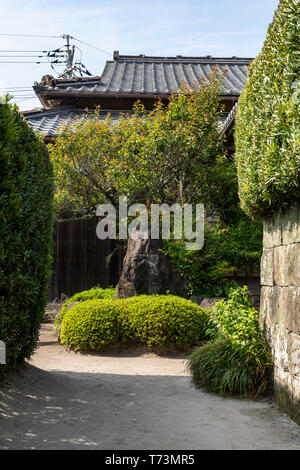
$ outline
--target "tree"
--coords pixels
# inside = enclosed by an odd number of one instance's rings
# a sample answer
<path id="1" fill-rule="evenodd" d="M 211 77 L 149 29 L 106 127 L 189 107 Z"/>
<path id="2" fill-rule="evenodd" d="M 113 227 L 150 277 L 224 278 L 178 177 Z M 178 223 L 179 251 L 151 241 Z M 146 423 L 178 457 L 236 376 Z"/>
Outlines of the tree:
<path id="1" fill-rule="evenodd" d="M 51 150 L 56 176 L 56 201 L 58 213 L 68 210 L 79 213 L 94 214 L 96 205 L 104 201 L 116 204 L 119 195 L 126 194 L 130 203 L 150 201 L 155 202 L 178 203 L 205 202 L 214 211 L 214 201 L 228 201 L 228 196 L 237 199 L 229 189 L 236 178 L 233 163 L 226 158 L 222 142 L 219 135 L 218 121 L 221 112 L 220 93 L 222 84 L 219 73 L 215 71 L 208 80 L 190 87 L 183 85 L 179 93 L 173 95 L 167 108 L 159 101 L 151 112 L 147 112 L 141 103 L 135 104 L 132 115 L 123 115 L 115 125 L 109 117 L 104 122 L 97 119 L 98 110 L 87 122 L 78 121 L 75 125 L 68 125 L 58 137 Z M 220 179 L 224 179 L 224 171 L 230 181 L 226 188 L 220 184 Z"/>
<path id="2" fill-rule="evenodd" d="M 216 69 L 208 79 L 191 87 L 183 84 L 179 92 L 173 95 L 166 107 L 159 101 L 151 112 L 147 112 L 141 103 L 136 103 L 132 114 L 122 116 L 115 125 L 110 118 L 103 121 L 98 120 L 97 112 L 89 121 L 80 121 L 63 129 L 52 148 L 51 153 L 56 174 L 56 199 L 58 215 L 70 210 L 74 214 L 94 214 L 97 205 L 104 202 L 111 202 L 117 207 L 119 195 L 126 195 L 129 203 L 166 203 L 170 205 L 174 203 L 204 203 L 206 215 L 218 215 L 223 223 L 232 223 L 241 217 L 241 211 L 238 206 L 237 181 L 235 163 L 226 154 L 220 137 L 219 120 L 222 109 L 220 98 L 222 86 L 222 77 Z M 159 259 L 154 255 L 161 244 L 149 247 L 142 243 L 138 252 L 130 243 L 127 251 L 126 262 L 121 280 L 126 287 L 131 283 L 131 292 L 136 292 L 133 279 L 128 279 L 130 272 L 139 272 L 137 267 L 145 258 L 145 253 L 151 253 L 152 259 Z M 160 274 L 150 281 L 149 276 L 153 271 L 149 257 L 149 266 L 142 268 L 149 285 L 161 286 Z M 151 293 L 144 287 L 143 293 Z M 157 266 L 156 273 L 162 272 Z M 129 258 L 135 255 L 135 261 Z M 160 293 L 159 286 L 156 293 Z M 162 260 L 157 262 L 163 264 Z"/>

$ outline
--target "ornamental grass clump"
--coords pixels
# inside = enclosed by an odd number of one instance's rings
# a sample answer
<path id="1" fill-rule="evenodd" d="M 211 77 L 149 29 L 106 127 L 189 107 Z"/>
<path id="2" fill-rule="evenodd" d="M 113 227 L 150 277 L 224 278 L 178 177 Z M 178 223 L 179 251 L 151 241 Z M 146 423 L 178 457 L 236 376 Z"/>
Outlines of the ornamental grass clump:
<path id="1" fill-rule="evenodd" d="M 212 315 L 214 327 L 211 331 L 213 338 L 199 348 L 195 349 L 189 359 L 188 366 L 197 387 L 203 387 L 206 391 L 223 395 L 237 395 L 245 397 L 264 395 L 271 391 L 273 374 L 273 361 L 270 348 L 259 326 L 258 313 L 251 304 L 247 287 L 231 290 L 228 301 L 222 300 L 215 305 Z"/>

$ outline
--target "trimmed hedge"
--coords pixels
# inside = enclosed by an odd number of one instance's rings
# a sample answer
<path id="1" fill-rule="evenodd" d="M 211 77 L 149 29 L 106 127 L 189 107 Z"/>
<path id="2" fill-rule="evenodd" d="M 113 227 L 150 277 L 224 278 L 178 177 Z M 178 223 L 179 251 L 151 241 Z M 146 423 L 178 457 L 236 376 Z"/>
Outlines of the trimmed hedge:
<path id="1" fill-rule="evenodd" d="M 242 209 L 249 215 L 265 216 L 270 211 L 288 206 L 291 202 L 300 198 L 300 62 L 299 58 L 300 42 L 299 20 L 300 12 L 300 0 L 281 0 L 269 29 L 262 51 L 251 65 L 247 82 L 240 98 L 236 117 L 235 134 L 236 152 L 239 186 L 239 193 Z"/>
<path id="2" fill-rule="evenodd" d="M 188 350 L 203 340 L 208 338 L 206 332 L 208 328 L 209 317 L 206 310 L 202 309 L 194 303 L 183 298 L 171 295 L 142 295 L 137 297 L 133 297 L 126 300 L 129 306 L 128 315 L 125 320 L 125 333 L 129 338 L 133 335 L 136 340 L 146 344 L 150 348 L 154 347 L 160 349 Z"/>
<path id="3" fill-rule="evenodd" d="M 40 323 L 44 313 L 51 262 L 53 215 L 52 211 L 53 197 L 53 172 L 47 149 L 41 138 L 37 137 L 18 111 L 16 107 L 0 101 L 0 339 L 6 343 L 6 359 L 7 367 L 16 365 L 19 361 L 30 357 L 36 345 Z"/>
<path id="4" fill-rule="evenodd" d="M 127 299 L 105 300 L 98 300 L 86 301 L 71 308 L 64 316 L 62 320 L 60 339 L 61 343 L 77 350 L 93 350 L 98 351 L 110 344 L 117 342 L 136 342 L 145 344 L 150 348 L 162 350 L 178 350 L 185 351 L 207 338 L 207 330 L 209 323 L 208 313 L 190 301 L 171 295 L 161 296 L 157 295 L 149 296 L 144 295 Z"/>
<path id="5" fill-rule="evenodd" d="M 215 304 L 212 314 L 212 319 L 214 323 L 214 327 L 211 332 L 213 338 L 202 346 L 194 351 L 189 360 L 189 368 L 196 386 L 203 387 L 206 391 L 226 395 L 257 396 L 266 394 L 271 390 L 273 381 L 273 360 L 270 348 L 259 326 L 259 314 L 250 303 L 248 289 L 245 287 L 231 290 L 228 301 L 222 300 Z"/>
<path id="6" fill-rule="evenodd" d="M 76 350 L 89 351 L 101 351 L 104 347 L 122 340 L 122 322 L 120 316 L 123 312 L 122 305 L 125 302 L 121 300 L 88 300 L 76 305 L 66 312 L 62 320 L 60 339 L 60 344 L 65 344 Z"/>
<path id="7" fill-rule="evenodd" d="M 105 299 L 114 299 L 115 288 L 108 288 L 104 289 L 102 288 L 94 287 L 92 288 L 75 294 L 71 297 L 65 301 L 61 309 L 55 319 L 55 329 L 59 328 L 63 317 L 66 312 L 67 312 L 69 304 L 73 302 L 80 302 L 88 300 Z"/>

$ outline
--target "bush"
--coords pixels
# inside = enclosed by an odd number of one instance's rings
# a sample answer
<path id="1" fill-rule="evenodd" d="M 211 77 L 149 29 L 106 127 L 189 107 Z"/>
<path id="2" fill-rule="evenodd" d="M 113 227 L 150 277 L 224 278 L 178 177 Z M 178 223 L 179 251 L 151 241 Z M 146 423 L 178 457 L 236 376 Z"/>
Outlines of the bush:
<path id="1" fill-rule="evenodd" d="M 128 316 L 125 320 L 125 328 L 128 336 L 133 336 L 139 342 L 146 343 L 149 348 L 154 347 L 160 349 L 188 350 L 208 337 L 206 331 L 208 328 L 209 317 L 206 311 L 190 301 L 173 295 L 143 295 L 126 300 L 130 306 L 128 312 Z"/>
<path id="2" fill-rule="evenodd" d="M 105 299 L 113 299 L 115 290 L 114 288 L 108 288 L 104 289 L 102 288 L 95 287 L 75 294 L 71 297 L 65 301 L 61 309 L 55 319 L 55 330 L 60 326 L 63 316 L 67 312 L 69 304 L 73 302 L 80 302 L 88 300 Z"/>
<path id="3" fill-rule="evenodd" d="M 270 349 L 259 326 L 258 313 L 250 304 L 247 287 L 231 290 L 228 302 L 223 300 L 215 305 L 212 315 L 215 330 L 210 331 L 214 338 L 194 351 L 189 360 L 189 367 L 196 385 L 208 391 L 225 395 L 257 396 L 267 393 L 272 388 L 273 366 L 273 361 Z"/>
<path id="4" fill-rule="evenodd" d="M 122 312 L 123 300 L 88 300 L 73 307 L 63 316 L 60 339 L 61 344 L 65 344 L 76 350 L 90 351 L 99 351 L 111 344 L 122 340 L 122 323 L 120 320 L 120 315 Z"/>
<path id="5" fill-rule="evenodd" d="M 5 342 L 7 355 L 6 359 L 7 367 L 16 365 L 19 361 L 30 357 L 36 345 L 40 323 L 44 313 L 51 262 L 53 218 L 52 214 L 53 192 L 53 173 L 46 146 L 41 138 L 37 137 L 15 107 L 0 101 L 0 311 L 1 315 L 0 330 L 0 339 Z"/>
<path id="6" fill-rule="evenodd" d="M 271 210 L 287 207 L 292 201 L 300 199 L 300 115 L 299 111 L 300 95 L 300 82 L 299 78 L 300 68 L 299 55 L 300 43 L 299 24 L 300 4 L 298 0 L 280 0 L 279 6 L 275 14 L 273 21 L 269 27 L 267 37 L 262 50 L 251 66 L 246 86 L 240 97 L 235 126 L 236 158 L 238 170 L 239 192 L 242 208 L 247 214 L 264 216 Z"/>
<path id="7" fill-rule="evenodd" d="M 169 240 L 165 242 L 165 252 L 169 254 L 178 271 L 185 280 L 191 295 L 219 296 L 226 295 L 230 283 L 229 279 L 239 274 L 246 276 L 254 272 L 259 272 L 261 254 L 262 252 L 262 225 L 260 221 L 251 221 L 242 213 L 242 217 L 233 225 L 222 224 L 221 222 L 217 222 L 210 227 L 205 227 L 204 242 L 203 249 L 196 251 L 186 251 L 184 242 L 180 240 Z"/>
<path id="8" fill-rule="evenodd" d="M 146 345 L 150 348 L 155 348 L 161 350 L 177 350 L 186 351 L 208 337 L 206 331 L 208 327 L 209 318 L 207 312 L 190 301 L 174 296 L 142 296 L 126 299 L 86 301 L 71 308 L 64 316 L 62 320 L 60 342 L 78 350 L 93 350 L 97 351 L 114 342 L 138 342 Z"/>

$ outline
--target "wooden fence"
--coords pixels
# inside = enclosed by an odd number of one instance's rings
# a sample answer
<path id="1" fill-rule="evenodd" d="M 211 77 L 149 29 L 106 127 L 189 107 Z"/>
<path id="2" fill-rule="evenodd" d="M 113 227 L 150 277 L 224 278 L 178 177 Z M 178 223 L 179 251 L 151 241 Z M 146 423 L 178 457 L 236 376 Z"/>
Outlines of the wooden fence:
<path id="1" fill-rule="evenodd" d="M 104 288 L 110 286 L 116 286 L 120 276 L 125 252 L 119 250 L 113 256 L 108 266 L 107 263 L 107 256 L 115 250 L 117 242 L 114 240 L 101 240 L 96 237 L 96 229 L 97 219 L 89 219 L 73 220 L 56 223 L 54 229 L 53 273 L 48 292 L 48 301 L 59 299 L 64 295 L 69 297 L 75 293 L 95 286 L 99 286 Z M 238 280 L 240 284 L 249 286 L 253 302 L 256 307 L 259 306 L 259 297 L 260 287 L 259 274 Z"/>
<path id="2" fill-rule="evenodd" d="M 70 296 L 77 292 L 88 289 L 97 285 L 101 287 L 116 286 L 121 272 L 123 257 L 123 253 L 120 251 L 114 254 L 108 267 L 106 261 L 108 255 L 115 249 L 117 241 L 113 240 L 101 240 L 96 237 L 96 229 L 97 219 L 93 219 L 74 220 L 59 222 L 55 223 L 54 233 L 53 271 L 48 293 L 48 301 L 61 298 L 62 295 Z"/>

